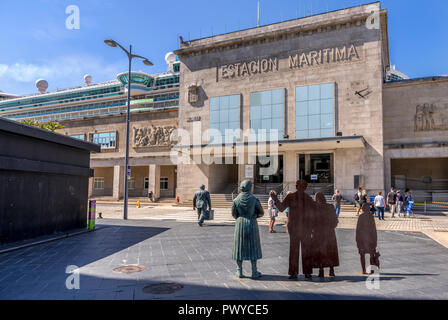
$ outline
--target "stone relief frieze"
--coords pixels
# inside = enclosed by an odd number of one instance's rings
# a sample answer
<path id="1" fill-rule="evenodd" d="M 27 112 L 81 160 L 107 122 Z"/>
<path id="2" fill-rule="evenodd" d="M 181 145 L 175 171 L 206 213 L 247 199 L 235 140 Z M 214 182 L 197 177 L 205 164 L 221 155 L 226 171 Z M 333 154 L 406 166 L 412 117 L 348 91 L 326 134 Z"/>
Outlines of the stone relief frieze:
<path id="1" fill-rule="evenodd" d="M 427 131 L 448 130 L 448 104 L 445 104 L 444 107 L 439 107 L 434 104 L 425 103 L 416 106 L 416 113 L 414 119 L 414 131 L 418 132 L 423 131 Z"/>
<path id="2" fill-rule="evenodd" d="M 176 127 L 172 126 L 156 127 L 152 124 L 150 127 L 146 127 L 138 128 L 134 127 L 133 129 L 134 133 L 133 140 L 134 147 L 152 147 L 171 146 L 175 144 L 175 139 L 174 134 Z"/>

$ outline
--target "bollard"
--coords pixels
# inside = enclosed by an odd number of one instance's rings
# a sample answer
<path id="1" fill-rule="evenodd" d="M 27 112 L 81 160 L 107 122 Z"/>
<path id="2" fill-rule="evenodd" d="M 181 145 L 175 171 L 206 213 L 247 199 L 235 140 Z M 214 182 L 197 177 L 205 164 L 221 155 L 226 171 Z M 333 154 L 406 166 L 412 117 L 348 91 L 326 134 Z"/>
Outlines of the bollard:
<path id="1" fill-rule="evenodd" d="M 88 225 L 88 229 L 90 230 L 94 230 L 95 228 L 96 207 L 96 200 L 89 200 L 89 206 Z"/>

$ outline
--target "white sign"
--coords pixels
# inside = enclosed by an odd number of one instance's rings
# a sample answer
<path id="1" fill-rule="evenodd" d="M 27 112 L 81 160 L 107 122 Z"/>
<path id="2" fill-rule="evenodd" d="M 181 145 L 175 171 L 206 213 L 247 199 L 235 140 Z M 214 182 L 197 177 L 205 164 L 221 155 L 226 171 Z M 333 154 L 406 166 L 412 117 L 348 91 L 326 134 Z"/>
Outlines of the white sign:
<path id="1" fill-rule="evenodd" d="M 253 179 L 254 175 L 254 166 L 252 165 L 245 165 L 245 178 L 248 179 Z"/>

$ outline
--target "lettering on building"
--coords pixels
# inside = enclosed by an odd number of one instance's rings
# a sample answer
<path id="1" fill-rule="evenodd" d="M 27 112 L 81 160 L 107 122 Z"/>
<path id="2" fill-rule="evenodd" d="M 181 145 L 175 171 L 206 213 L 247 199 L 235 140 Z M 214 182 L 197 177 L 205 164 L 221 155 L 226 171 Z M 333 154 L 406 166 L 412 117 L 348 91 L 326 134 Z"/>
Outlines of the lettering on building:
<path id="1" fill-rule="evenodd" d="M 301 69 L 329 64 L 355 61 L 360 60 L 359 48 L 353 43 L 348 45 L 339 46 L 328 48 L 305 51 L 301 51 L 290 54 L 285 58 L 273 57 L 253 60 L 251 61 L 218 66 L 217 71 L 218 80 L 235 79 L 244 78 L 260 74 L 272 73 L 281 70 L 290 70 Z"/>
<path id="2" fill-rule="evenodd" d="M 254 60 L 247 62 L 237 63 L 228 65 L 224 65 L 218 68 L 219 76 L 220 79 L 240 78 L 245 77 L 257 74 L 265 73 L 274 72 L 278 71 L 279 62 L 279 58 L 273 57 L 275 58 L 269 58 Z"/>
<path id="3" fill-rule="evenodd" d="M 448 104 L 445 104 L 445 108 L 439 108 L 434 104 L 425 103 L 416 106 L 416 113 L 414 117 L 414 131 L 417 132 L 423 131 L 427 131 L 448 130 Z"/>
<path id="4" fill-rule="evenodd" d="M 193 116 L 195 117 L 191 117 L 187 118 L 187 122 L 190 122 L 201 121 L 201 116 Z"/>
<path id="5" fill-rule="evenodd" d="M 134 147 L 151 147 L 172 146 L 176 140 L 173 134 L 176 128 L 175 126 L 155 127 L 153 124 L 149 127 L 138 128 L 134 127 L 133 129 L 134 133 L 133 140 Z"/>
<path id="6" fill-rule="evenodd" d="M 349 45 L 351 46 L 346 46 L 313 50 L 306 52 L 300 52 L 289 56 L 289 68 L 292 69 L 303 68 L 328 64 L 349 61 L 359 60 L 360 58 L 358 50 L 354 44 Z"/>

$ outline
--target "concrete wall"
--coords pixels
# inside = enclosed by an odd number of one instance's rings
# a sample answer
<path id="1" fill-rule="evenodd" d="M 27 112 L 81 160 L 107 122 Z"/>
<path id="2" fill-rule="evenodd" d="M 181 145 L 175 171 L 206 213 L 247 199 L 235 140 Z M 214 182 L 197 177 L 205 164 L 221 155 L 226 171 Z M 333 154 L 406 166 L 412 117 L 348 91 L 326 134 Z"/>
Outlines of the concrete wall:
<path id="1" fill-rule="evenodd" d="M 428 78 L 418 79 L 386 84 L 384 85 L 383 94 L 384 114 L 383 118 L 384 126 L 384 133 L 385 155 L 384 160 L 386 188 L 390 188 L 392 181 L 392 168 L 391 163 L 393 159 L 418 159 L 419 164 L 425 167 L 425 170 L 432 170 L 432 162 L 426 160 L 429 158 L 448 158 L 448 148 L 446 142 L 448 139 L 448 78 Z M 418 105 L 433 105 L 432 112 L 432 118 L 434 121 L 434 127 L 422 130 L 416 124 L 416 110 Z"/>

